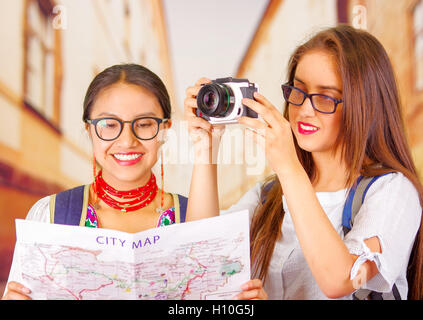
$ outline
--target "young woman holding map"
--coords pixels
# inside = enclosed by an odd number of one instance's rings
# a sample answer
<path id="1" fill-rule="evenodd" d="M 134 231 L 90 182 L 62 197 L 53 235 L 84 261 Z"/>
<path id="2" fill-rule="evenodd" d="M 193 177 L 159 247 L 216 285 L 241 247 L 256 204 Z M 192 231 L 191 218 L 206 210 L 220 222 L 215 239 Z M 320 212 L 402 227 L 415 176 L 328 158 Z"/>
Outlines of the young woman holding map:
<path id="1" fill-rule="evenodd" d="M 421 222 L 423 193 L 405 136 L 398 92 L 391 63 L 382 45 L 369 33 L 346 26 L 339 26 L 321 32 L 296 49 L 289 62 L 287 83 L 281 86 L 286 103 L 283 116 L 262 94 L 254 93 L 254 99 L 243 99 L 243 104 L 258 113 L 264 121 L 243 116 L 238 122 L 251 128 L 254 139 L 265 150 L 267 161 L 276 174 L 264 182 L 258 184 L 223 214 L 248 208 L 251 218 L 251 254 L 254 289 L 237 295 L 239 299 L 265 298 L 267 293 L 270 299 L 327 299 L 380 298 L 423 299 L 423 255 Z M 187 213 L 201 212 L 211 217 L 219 214 L 218 204 L 216 164 L 201 163 L 194 166 Z M 186 91 L 185 110 L 191 134 L 202 132 L 201 144 L 205 146 L 202 150 L 212 161 L 222 130 L 217 130 L 206 120 L 196 116 L 197 96 L 200 88 L 210 80 L 202 79 Z M 350 220 L 342 221 L 347 196 L 357 187 L 356 181 L 365 181 L 366 177 L 373 177 L 374 184 L 368 187 L 358 203 L 360 209 L 351 226 Z M 365 295 L 356 296 L 359 291 Z"/>
<path id="2" fill-rule="evenodd" d="M 180 195 L 167 193 L 158 187 L 156 178 L 152 171 L 164 140 L 165 130 L 171 126 L 171 109 L 170 100 L 166 89 L 159 77 L 145 67 L 133 64 L 111 66 L 96 76 L 88 88 L 84 102 L 83 120 L 93 148 L 93 166 L 94 182 L 59 194 L 46 197 L 38 201 L 28 213 L 27 219 L 50 223 L 56 223 L 105 228 L 134 233 L 148 229 L 185 221 L 186 199 Z M 19 283 L 20 275 L 17 261 L 13 261 L 8 284 L 3 299 L 28 299 L 29 290 Z M 163 184 L 163 164 L 160 178 Z"/>

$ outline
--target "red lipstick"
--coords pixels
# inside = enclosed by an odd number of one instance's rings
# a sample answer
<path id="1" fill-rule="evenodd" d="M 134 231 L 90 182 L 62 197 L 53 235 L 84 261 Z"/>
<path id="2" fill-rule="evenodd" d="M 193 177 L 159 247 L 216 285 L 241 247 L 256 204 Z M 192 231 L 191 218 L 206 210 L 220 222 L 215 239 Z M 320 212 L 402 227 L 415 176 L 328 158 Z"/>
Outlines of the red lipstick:
<path id="1" fill-rule="evenodd" d="M 134 165 L 139 162 L 142 158 L 144 154 L 142 153 L 132 152 L 128 152 L 130 153 L 117 153 L 113 154 L 113 159 L 120 165 L 125 166 L 129 166 Z"/>
<path id="2" fill-rule="evenodd" d="M 321 129 L 311 124 L 302 122 L 298 122 L 298 132 L 301 134 L 306 135 L 310 135 L 317 132 L 317 131 Z"/>

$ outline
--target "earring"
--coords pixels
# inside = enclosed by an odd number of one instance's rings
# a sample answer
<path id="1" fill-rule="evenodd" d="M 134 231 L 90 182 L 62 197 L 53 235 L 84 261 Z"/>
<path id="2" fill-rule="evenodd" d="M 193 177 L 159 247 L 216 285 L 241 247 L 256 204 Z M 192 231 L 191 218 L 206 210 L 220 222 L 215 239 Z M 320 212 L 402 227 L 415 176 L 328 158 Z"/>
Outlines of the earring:
<path id="1" fill-rule="evenodd" d="M 97 189 L 97 184 L 96 179 L 97 175 L 96 160 L 94 153 L 93 156 L 93 175 L 94 181 L 92 185 L 94 196 L 93 203 L 93 207 L 94 205 L 95 209 L 98 209 L 98 205 L 97 204 L 98 200 Z"/>
<path id="2" fill-rule="evenodd" d="M 161 169 L 161 198 L 160 207 L 158 208 L 157 209 L 158 212 L 163 212 L 164 210 L 164 177 L 163 160 L 163 150 L 161 150 L 161 157 L 160 155 L 161 161 L 160 167 Z"/>
<path id="3" fill-rule="evenodd" d="M 163 150 L 161 150 L 161 208 L 163 211 L 164 207 L 164 177 L 163 160 Z"/>

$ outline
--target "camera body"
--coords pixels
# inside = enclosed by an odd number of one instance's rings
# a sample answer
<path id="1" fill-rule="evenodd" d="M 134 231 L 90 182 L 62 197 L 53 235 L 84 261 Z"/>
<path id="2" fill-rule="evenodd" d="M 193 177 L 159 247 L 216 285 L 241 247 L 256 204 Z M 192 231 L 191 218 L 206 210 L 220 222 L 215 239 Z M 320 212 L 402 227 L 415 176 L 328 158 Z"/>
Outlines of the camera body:
<path id="1" fill-rule="evenodd" d="M 247 98 L 254 99 L 253 94 L 258 91 L 258 87 L 255 83 L 251 83 L 248 79 L 242 79 L 229 77 L 216 79 L 209 84 L 204 85 L 200 90 L 197 96 L 197 116 L 204 118 L 212 124 L 224 124 L 237 123 L 237 119 L 243 116 L 254 118 L 259 118 L 256 112 L 241 103 L 243 98 Z"/>

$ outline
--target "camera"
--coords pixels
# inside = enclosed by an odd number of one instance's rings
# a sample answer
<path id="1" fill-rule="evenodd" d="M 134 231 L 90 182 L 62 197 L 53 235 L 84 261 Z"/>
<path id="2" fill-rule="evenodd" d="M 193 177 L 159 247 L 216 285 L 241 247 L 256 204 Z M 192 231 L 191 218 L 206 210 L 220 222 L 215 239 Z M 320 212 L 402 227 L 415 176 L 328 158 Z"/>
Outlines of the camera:
<path id="1" fill-rule="evenodd" d="M 259 118 L 256 112 L 241 103 L 243 98 L 248 98 L 253 99 L 253 93 L 259 90 L 255 83 L 251 83 L 248 79 L 241 79 L 229 77 L 214 80 L 209 84 L 204 85 L 200 90 L 197 96 L 197 116 L 204 118 L 212 124 L 223 124 L 236 123 L 238 118 L 245 116 L 253 118 Z"/>

